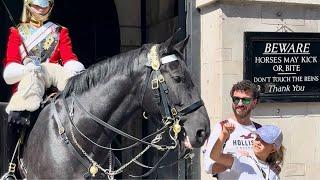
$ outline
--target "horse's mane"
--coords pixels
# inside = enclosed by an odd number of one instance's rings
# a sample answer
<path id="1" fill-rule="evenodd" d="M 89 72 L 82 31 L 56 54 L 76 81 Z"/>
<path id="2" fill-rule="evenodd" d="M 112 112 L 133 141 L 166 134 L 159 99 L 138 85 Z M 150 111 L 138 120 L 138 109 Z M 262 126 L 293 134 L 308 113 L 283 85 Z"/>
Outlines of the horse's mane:
<path id="1" fill-rule="evenodd" d="M 140 48 L 124 53 L 119 54 L 112 57 L 103 59 L 97 63 L 92 65 L 88 68 L 82 73 L 77 75 L 70 78 L 64 90 L 64 95 L 67 96 L 71 94 L 71 92 L 76 92 L 78 95 L 86 91 L 100 83 L 103 83 L 108 80 L 107 76 L 114 76 L 118 74 L 130 74 L 133 70 L 134 62 L 138 60 L 141 53 L 145 53 L 149 52 L 144 50 L 149 47 L 144 45 Z"/>

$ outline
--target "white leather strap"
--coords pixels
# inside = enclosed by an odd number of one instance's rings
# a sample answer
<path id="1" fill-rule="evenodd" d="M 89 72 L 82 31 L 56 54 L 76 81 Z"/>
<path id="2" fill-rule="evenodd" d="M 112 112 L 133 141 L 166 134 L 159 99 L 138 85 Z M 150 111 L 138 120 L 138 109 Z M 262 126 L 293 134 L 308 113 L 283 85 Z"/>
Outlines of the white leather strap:
<path id="1" fill-rule="evenodd" d="M 161 58 L 161 63 L 164 64 L 178 60 L 178 57 L 174 54 L 170 55 L 169 55 Z"/>

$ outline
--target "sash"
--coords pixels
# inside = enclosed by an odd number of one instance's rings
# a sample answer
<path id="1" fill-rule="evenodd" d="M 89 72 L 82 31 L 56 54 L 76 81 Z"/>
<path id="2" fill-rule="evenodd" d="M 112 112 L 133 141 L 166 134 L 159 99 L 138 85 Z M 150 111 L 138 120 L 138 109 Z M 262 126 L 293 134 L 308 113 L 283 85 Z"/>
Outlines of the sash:
<path id="1" fill-rule="evenodd" d="M 29 52 L 39 43 L 44 39 L 51 33 L 55 31 L 58 26 L 58 25 L 55 24 L 51 22 L 48 22 L 41 27 L 24 41 L 24 43 L 26 47 L 28 52 Z M 22 44 L 19 46 L 21 57 L 22 59 L 26 57 L 27 53 L 26 53 L 24 48 Z"/>

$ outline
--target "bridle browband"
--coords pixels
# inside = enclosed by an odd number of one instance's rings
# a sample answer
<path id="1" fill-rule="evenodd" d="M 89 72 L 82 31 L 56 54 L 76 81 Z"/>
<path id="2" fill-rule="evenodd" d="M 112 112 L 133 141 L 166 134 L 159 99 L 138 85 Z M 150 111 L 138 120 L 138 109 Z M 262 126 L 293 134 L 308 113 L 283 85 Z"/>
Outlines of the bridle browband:
<path id="1" fill-rule="evenodd" d="M 152 76 L 151 84 L 151 88 L 159 93 L 160 97 L 161 107 L 160 111 L 163 119 L 163 127 L 159 129 L 155 132 L 141 139 L 128 134 L 116 128 L 92 114 L 80 103 L 76 96 L 75 92 L 71 92 L 71 107 L 67 108 L 68 106 L 65 95 L 63 95 L 63 105 L 68 115 L 67 116 L 72 126 L 70 127 L 71 135 L 73 142 L 87 159 L 83 158 L 73 145 L 70 143 L 55 106 L 55 98 L 51 103 L 51 107 L 59 129 L 59 133 L 70 150 L 77 158 L 89 171 L 85 176 L 95 176 L 99 169 L 106 174 L 112 179 L 114 175 L 121 173 L 124 168 L 125 168 L 133 162 L 137 163 L 137 159 L 140 157 L 151 147 L 155 148 L 162 151 L 166 150 L 165 153 L 151 170 L 141 176 L 131 176 L 134 177 L 144 177 L 150 174 L 158 167 L 160 163 L 167 155 L 169 151 L 176 148 L 177 144 L 177 138 L 178 134 L 181 130 L 181 126 L 180 123 L 181 117 L 191 113 L 195 111 L 204 105 L 201 99 L 178 111 L 176 109 L 169 101 L 168 96 L 169 91 L 163 76 L 160 71 L 161 64 L 163 64 L 178 60 L 177 56 L 173 54 L 159 59 L 159 44 L 152 46 L 152 47 L 148 55 L 149 60 L 146 65 L 147 67 L 147 74 L 145 80 L 145 84 L 142 91 L 141 107 L 143 108 L 143 102 L 146 90 Z M 87 154 L 77 142 L 74 136 L 72 127 L 75 128 L 80 135 L 98 147 L 110 150 L 122 150 L 134 147 L 140 144 L 144 144 L 148 146 L 135 157 L 116 171 L 111 171 L 111 169 L 105 169 L 103 168 Z M 137 142 L 127 147 L 116 149 L 100 145 L 96 143 L 82 133 L 73 122 L 74 109 L 74 105 L 77 105 L 79 109 L 87 114 L 90 118 L 103 127 L 129 139 Z M 161 140 L 163 134 L 168 127 L 169 129 L 169 134 L 174 143 L 172 146 L 164 145 L 160 145 L 156 144 Z M 146 140 L 154 136 L 156 137 L 149 142 Z M 174 136 L 171 135 L 171 130 L 174 134 Z"/>

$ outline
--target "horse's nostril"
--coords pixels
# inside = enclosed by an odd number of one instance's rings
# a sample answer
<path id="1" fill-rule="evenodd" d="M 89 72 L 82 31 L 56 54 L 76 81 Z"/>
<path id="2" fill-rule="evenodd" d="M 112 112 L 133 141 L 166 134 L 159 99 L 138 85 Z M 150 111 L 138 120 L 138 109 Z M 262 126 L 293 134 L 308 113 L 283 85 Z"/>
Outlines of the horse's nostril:
<path id="1" fill-rule="evenodd" d="M 200 130 L 198 130 L 197 133 L 197 141 L 201 143 L 205 143 L 204 142 L 206 139 L 206 131 L 202 129 Z"/>

